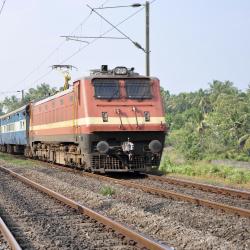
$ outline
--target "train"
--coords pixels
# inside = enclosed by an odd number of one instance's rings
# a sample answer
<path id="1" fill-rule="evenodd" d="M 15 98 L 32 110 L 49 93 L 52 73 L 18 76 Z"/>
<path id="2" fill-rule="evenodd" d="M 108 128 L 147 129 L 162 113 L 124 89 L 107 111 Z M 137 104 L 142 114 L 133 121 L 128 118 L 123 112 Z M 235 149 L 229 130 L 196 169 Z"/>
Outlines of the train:
<path id="1" fill-rule="evenodd" d="M 106 64 L 99 69 L 91 70 L 89 75 L 74 81 L 71 87 L 39 101 L 34 101 L 14 111 L 0 116 L 0 151 L 15 154 L 22 154 L 27 157 L 78 168 L 88 171 L 100 173 L 117 172 L 137 172 L 150 170 L 154 166 L 159 166 L 165 141 L 166 129 L 164 110 L 160 92 L 160 84 L 159 79 L 152 77 L 146 77 L 135 72 L 134 68 L 118 67 L 109 70 Z"/>

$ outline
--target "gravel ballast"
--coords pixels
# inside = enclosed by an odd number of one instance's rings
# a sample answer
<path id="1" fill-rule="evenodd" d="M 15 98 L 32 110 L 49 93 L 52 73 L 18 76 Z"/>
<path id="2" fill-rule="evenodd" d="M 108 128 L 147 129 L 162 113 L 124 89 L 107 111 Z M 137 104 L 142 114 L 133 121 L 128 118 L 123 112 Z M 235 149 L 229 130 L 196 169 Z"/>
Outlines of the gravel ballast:
<path id="1" fill-rule="evenodd" d="M 34 189 L 29 187 L 11 176 L 1 171 L 0 204 L 0 215 L 4 220 L 18 242 L 23 249 L 106 249 L 138 249 L 128 245 L 114 233 L 94 221 L 88 217 L 75 210 L 70 208 L 42 193 Z"/>
<path id="2" fill-rule="evenodd" d="M 116 220 L 127 224 L 133 227 L 137 230 L 171 245 L 177 249 L 249 249 L 250 243 L 250 220 L 248 219 L 222 213 L 216 210 L 213 210 L 184 202 L 159 197 L 145 193 L 141 191 L 128 188 L 97 180 L 92 178 L 80 176 L 79 174 L 66 171 L 56 168 L 51 168 L 47 165 L 38 163 L 36 167 L 18 167 L 5 164 L 8 167 L 39 183 L 81 203 L 89 206 Z M 112 186 L 115 190 L 115 194 L 111 197 L 107 197 L 100 194 L 100 189 L 106 185 Z"/>
<path id="3" fill-rule="evenodd" d="M 5 240 L 3 236 L 1 235 L 1 231 L 0 234 L 0 250 L 10 250 L 11 249 L 8 244 Z"/>

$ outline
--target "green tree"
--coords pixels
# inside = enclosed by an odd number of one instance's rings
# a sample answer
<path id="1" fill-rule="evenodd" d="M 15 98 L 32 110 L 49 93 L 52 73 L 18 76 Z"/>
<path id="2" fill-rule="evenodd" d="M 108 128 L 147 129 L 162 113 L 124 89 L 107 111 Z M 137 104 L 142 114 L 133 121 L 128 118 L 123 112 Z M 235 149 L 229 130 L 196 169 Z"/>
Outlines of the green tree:
<path id="1" fill-rule="evenodd" d="M 21 103 L 16 96 L 12 95 L 14 96 L 9 97 L 5 97 L 5 98 L 2 104 L 4 108 L 4 110 L 5 108 L 7 112 L 10 112 L 20 107 L 21 105 Z"/>
<path id="2" fill-rule="evenodd" d="M 53 95 L 57 92 L 56 88 L 53 88 L 48 85 L 49 84 L 42 83 L 44 84 L 39 85 L 35 88 L 31 88 L 26 92 L 24 96 L 24 100 L 19 100 L 16 96 L 6 97 L 2 103 L 2 106 L 0 106 L 0 111 L 5 110 L 8 112 L 10 112 L 24 105 L 30 103 L 28 102 L 40 100 L 49 96 Z"/>
<path id="3" fill-rule="evenodd" d="M 242 141 L 241 138 L 246 138 L 246 135 L 250 134 L 250 84 L 245 92 L 239 90 L 234 86 L 232 82 L 228 81 L 222 82 L 216 80 L 209 84 L 209 88 L 205 90 L 201 89 L 195 92 L 183 93 L 176 95 L 167 94 L 162 91 L 165 97 L 166 119 L 170 127 L 170 133 L 167 141 L 172 145 L 179 149 L 188 159 L 199 159 L 206 156 L 223 157 L 227 157 L 229 151 L 233 158 L 241 154 L 246 154 L 248 145 L 245 148 L 246 140 Z"/>

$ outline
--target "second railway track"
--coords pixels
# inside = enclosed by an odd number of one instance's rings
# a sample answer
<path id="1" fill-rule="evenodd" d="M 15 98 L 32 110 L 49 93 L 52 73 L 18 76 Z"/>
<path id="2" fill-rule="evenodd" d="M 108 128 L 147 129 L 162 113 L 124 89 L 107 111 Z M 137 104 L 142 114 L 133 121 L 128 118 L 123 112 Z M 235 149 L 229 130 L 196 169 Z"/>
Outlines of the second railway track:
<path id="1" fill-rule="evenodd" d="M 158 195 L 163 197 L 176 199 L 192 203 L 198 205 L 214 209 L 217 209 L 229 213 L 234 214 L 245 217 L 250 218 L 250 205 L 249 200 L 244 200 L 246 199 L 241 200 L 243 208 L 235 205 L 238 202 L 233 199 L 229 200 L 224 197 L 219 199 L 215 196 L 209 198 L 211 199 L 207 199 L 206 196 L 201 197 L 201 194 L 195 194 L 193 190 L 191 192 L 183 192 L 183 190 L 176 191 L 175 189 L 169 189 L 169 186 L 165 185 L 165 186 L 161 183 L 156 183 L 148 182 L 147 178 L 140 179 L 127 180 L 119 179 L 95 174 L 89 173 L 83 173 L 83 175 L 111 182 L 128 187 L 138 189 L 151 194 Z"/>
<path id="2" fill-rule="evenodd" d="M 89 209 L 57 193 L 27 179 L 11 171 L 1 167 L 1 174 L 0 205 L 1 209 L 0 215 L 3 217 L 19 243 L 23 249 L 118 249 L 138 249 L 142 248 L 149 249 L 170 249 L 167 245 L 162 245 L 143 236 Z M 23 182 L 16 181 L 13 176 L 21 181 Z"/>
<path id="3" fill-rule="evenodd" d="M 185 180 L 175 178 L 167 177 L 163 177 L 154 175 L 146 174 L 141 175 L 144 176 L 150 180 L 159 181 L 157 182 L 163 183 L 167 183 L 184 187 L 192 188 L 197 189 L 208 192 L 230 196 L 243 199 L 250 200 L 250 192 L 248 191 L 239 190 L 231 188 L 217 186 L 201 183 Z"/>

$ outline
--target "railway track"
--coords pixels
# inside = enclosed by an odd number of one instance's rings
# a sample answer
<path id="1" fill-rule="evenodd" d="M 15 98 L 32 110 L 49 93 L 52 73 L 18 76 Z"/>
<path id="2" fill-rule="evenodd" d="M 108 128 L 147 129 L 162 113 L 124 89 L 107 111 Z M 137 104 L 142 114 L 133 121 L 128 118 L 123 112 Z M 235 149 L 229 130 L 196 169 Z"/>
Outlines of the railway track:
<path id="1" fill-rule="evenodd" d="M 174 185 L 196 189 L 209 193 L 214 193 L 219 195 L 223 195 L 230 196 L 236 198 L 241 198 L 247 201 L 247 208 L 242 208 L 233 205 L 229 205 L 219 202 L 214 201 L 185 194 L 182 192 L 177 192 L 157 187 L 148 183 L 146 185 L 133 181 L 114 178 L 107 176 L 85 172 L 77 171 L 79 174 L 100 180 L 117 184 L 127 187 L 141 190 L 147 193 L 157 195 L 162 197 L 174 199 L 189 202 L 197 205 L 219 210 L 229 214 L 232 214 L 244 217 L 250 218 L 250 209 L 248 209 L 250 206 L 249 199 L 250 201 L 250 192 L 243 191 L 229 188 L 221 187 L 205 184 L 197 183 L 189 181 L 181 180 L 168 177 L 162 177 L 154 175 L 146 174 L 147 173 L 139 174 L 146 179 L 156 181 L 160 183 L 168 183 Z M 46 164 L 51 167 L 62 168 L 67 171 L 71 172 L 71 171 L 75 172 L 76 170 L 65 166 L 57 165 L 44 162 L 42 163 Z M 37 160 L 31 160 L 35 162 Z"/>
<path id="2" fill-rule="evenodd" d="M 213 209 L 217 209 L 227 213 L 245 217 L 250 218 L 250 210 L 217 202 L 205 199 L 198 198 L 194 196 L 188 195 L 178 192 L 176 192 L 149 185 L 144 185 L 140 183 L 133 181 L 129 180 L 123 180 L 119 179 L 91 173 L 82 173 L 82 175 L 88 176 L 94 178 L 105 181 L 110 182 L 131 188 L 138 189 L 148 193 L 168 198 L 176 199 L 192 203 L 198 205 L 207 207 Z"/>
<path id="3" fill-rule="evenodd" d="M 250 200 L 250 192 L 239 190 L 234 189 L 230 188 L 222 187 L 206 184 L 193 182 L 192 181 L 182 180 L 174 178 L 166 177 L 162 177 L 154 175 L 146 174 L 144 174 L 142 175 L 151 180 L 153 180 L 158 181 L 162 183 L 167 183 L 180 186 L 193 188 L 203 190 L 201 191 L 212 192 L 218 194 L 228 195 L 234 197 L 241 197 L 239 198 Z"/>
<path id="4" fill-rule="evenodd" d="M 27 160 L 27 165 L 24 161 L 19 164 L 15 162 L 11 163 L 0 161 L 2 165 L 28 178 L 57 192 L 62 193 L 82 204 L 86 204 L 94 210 L 115 220 L 125 224 L 143 234 L 148 235 L 154 239 L 159 239 L 162 243 L 171 245 L 177 248 L 196 249 L 248 249 L 250 243 L 249 232 L 249 218 L 229 215 L 216 210 L 194 205 L 192 203 L 180 201 L 175 199 L 168 199 L 142 191 L 138 192 L 135 189 L 116 184 L 110 181 L 103 181 L 86 176 L 82 176 L 81 171 L 75 170 L 44 162 L 33 160 Z M 114 190 L 114 194 L 106 196 L 101 193 L 102 187 L 109 187 Z"/>
<path id="5" fill-rule="evenodd" d="M 57 249 L 63 245 L 64 249 L 96 249 L 100 248 L 111 249 L 172 249 L 171 247 L 161 244 L 130 229 L 70 199 L 39 184 L 4 167 L 0 167 L 1 175 L 0 202 L 1 212 L 3 217 L 19 243 L 23 249 L 37 248 L 50 249 Z M 14 178 L 18 179 L 21 182 L 17 182 Z"/>
<path id="6" fill-rule="evenodd" d="M 15 238 L 5 223 L 0 216 L 0 231 L 2 235 L 1 236 L 3 237 L 0 237 L 0 243 L 1 248 L 0 249 L 9 249 L 18 250 L 22 250 L 20 246 L 17 242 Z M 2 243 L 3 246 L 1 246 Z"/>
<path id="7" fill-rule="evenodd" d="M 214 193 L 219 195 L 223 195 L 230 196 L 236 198 L 240 198 L 244 199 L 247 209 L 232 205 L 225 204 L 221 202 L 217 202 L 210 200 L 202 198 L 197 197 L 192 195 L 188 195 L 182 192 L 178 192 L 172 191 L 168 189 L 159 188 L 159 185 L 155 186 L 150 183 L 145 183 L 144 185 L 140 183 L 141 177 L 137 183 L 134 179 L 125 180 L 97 174 L 85 172 L 78 171 L 76 172 L 80 174 L 86 176 L 100 180 L 117 184 L 127 187 L 141 190 L 147 193 L 152 194 L 163 197 L 168 198 L 189 202 L 196 205 L 207 207 L 211 209 L 219 210 L 229 214 L 232 214 L 248 218 L 250 218 L 250 209 L 247 208 L 250 207 L 249 199 L 250 201 L 250 192 L 243 191 L 229 188 L 214 186 L 206 184 L 197 183 L 166 177 L 162 177 L 154 175 L 146 174 L 147 173 L 139 174 L 146 179 L 156 181 L 160 183 L 167 183 L 184 187 L 188 187 L 192 189 L 197 189 L 203 191 L 207 193 Z M 62 168 L 67 171 L 77 171 L 68 167 L 64 166 L 52 165 L 49 163 L 44 163 L 57 168 Z"/>

